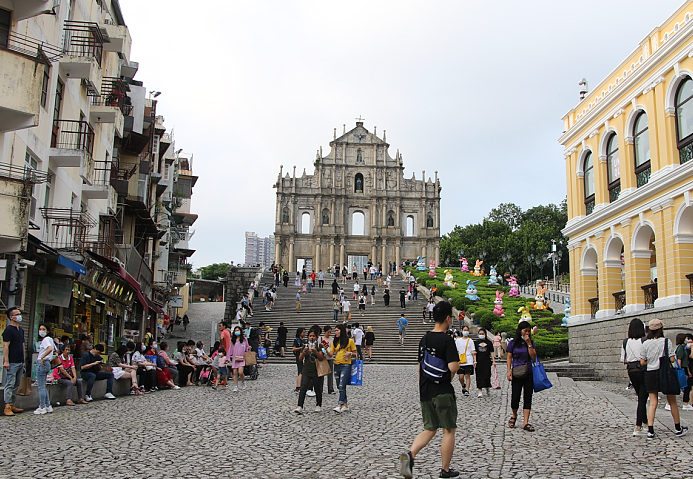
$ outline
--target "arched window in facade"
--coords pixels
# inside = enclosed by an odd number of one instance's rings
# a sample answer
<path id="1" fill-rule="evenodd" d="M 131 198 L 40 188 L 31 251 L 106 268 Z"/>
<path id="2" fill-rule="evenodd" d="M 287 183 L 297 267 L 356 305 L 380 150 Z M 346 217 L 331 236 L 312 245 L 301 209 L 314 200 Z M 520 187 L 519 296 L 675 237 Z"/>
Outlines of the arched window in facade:
<path id="1" fill-rule="evenodd" d="M 635 171 L 638 188 L 648 183 L 651 171 L 650 164 L 650 146 L 647 113 L 641 112 L 636 119 L 633 129 L 634 147 Z"/>
<path id="2" fill-rule="evenodd" d="M 355 175 L 355 182 L 354 180 L 355 188 L 355 192 L 363 192 L 363 183 L 364 181 L 363 176 L 360 172 Z"/>
<path id="3" fill-rule="evenodd" d="M 311 233 L 310 229 L 311 217 L 309 213 L 305 212 L 301 215 L 301 233 L 304 234 L 309 234 Z"/>
<path id="4" fill-rule="evenodd" d="M 353 213 L 352 218 L 352 235 L 365 235 L 365 217 L 363 213 L 359 211 Z"/>
<path id="5" fill-rule="evenodd" d="M 409 237 L 414 236 L 414 217 L 412 216 L 407 216 L 406 221 L 406 236 Z"/>
<path id="6" fill-rule="evenodd" d="M 680 155 L 680 163 L 684 164 L 693 158 L 693 80 L 689 78 L 682 82 L 678 89 L 676 97 L 676 113 L 677 135 L 677 144 Z"/>
<path id="7" fill-rule="evenodd" d="M 607 149 L 606 147 L 607 159 L 608 185 L 610 202 L 613 202 L 617 200 L 620 194 L 621 189 L 620 180 L 620 161 L 618 147 L 618 138 L 616 134 L 612 134 L 607 141 Z"/>
<path id="8" fill-rule="evenodd" d="M 282 217 L 282 223 L 289 223 L 289 212 L 288 208 L 283 208 Z"/>
<path id="9" fill-rule="evenodd" d="M 322 214 L 322 224 L 324 225 L 328 225 L 330 222 L 329 214 L 329 210 L 327 209 L 323 209 Z"/>
<path id="10" fill-rule="evenodd" d="M 428 214 L 427 221 L 427 227 L 430 228 L 434 227 L 434 220 L 432 215 L 430 214 Z"/>
<path id="11" fill-rule="evenodd" d="M 584 159 L 584 184 L 585 206 L 586 216 L 592 213 L 595 205 L 594 182 L 594 177 L 592 153 L 588 152 Z"/>
<path id="12" fill-rule="evenodd" d="M 387 226 L 395 226 L 394 213 L 393 211 L 389 211 L 388 214 L 387 222 Z"/>

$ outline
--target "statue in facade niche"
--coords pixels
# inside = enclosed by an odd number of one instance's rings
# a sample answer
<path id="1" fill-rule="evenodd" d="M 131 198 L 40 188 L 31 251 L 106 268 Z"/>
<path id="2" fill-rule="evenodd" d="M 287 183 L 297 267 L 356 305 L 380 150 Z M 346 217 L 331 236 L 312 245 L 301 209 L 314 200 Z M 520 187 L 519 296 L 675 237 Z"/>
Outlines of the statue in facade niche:
<path id="1" fill-rule="evenodd" d="M 282 223 L 289 223 L 289 214 L 287 209 L 286 208 L 283 210 L 282 219 Z"/>
<path id="2" fill-rule="evenodd" d="M 356 178 L 355 189 L 357 191 L 363 191 L 363 182 L 361 177 L 360 176 Z"/>
<path id="3" fill-rule="evenodd" d="M 394 217 L 390 214 L 388 217 L 388 226 L 395 226 L 394 219 Z"/>
<path id="4" fill-rule="evenodd" d="M 432 216 L 429 215 L 427 221 L 427 227 L 429 227 L 429 228 L 434 226 L 434 224 Z"/>
<path id="5" fill-rule="evenodd" d="M 322 224 L 324 225 L 329 224 L 329 215 L 327 211 L 324 211 L 323 213 L 322 220 Z"/>
<path id="6" fill-rule="evenodd" d="M 360 148 L 357 151 L 357 160 L 356 158 L 357 163 L 362 163 L 363 161 L 362 156 L 362 152 Z"/>

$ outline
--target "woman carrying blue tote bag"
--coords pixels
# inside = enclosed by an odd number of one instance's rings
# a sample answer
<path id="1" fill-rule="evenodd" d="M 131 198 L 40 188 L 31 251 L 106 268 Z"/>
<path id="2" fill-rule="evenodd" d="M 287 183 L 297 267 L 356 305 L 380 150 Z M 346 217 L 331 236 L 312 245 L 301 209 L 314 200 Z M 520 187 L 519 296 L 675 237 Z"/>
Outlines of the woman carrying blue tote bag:
<path id="1" fill-rule="evenodd" d="M 543 364 L 540 363 L 538 355 L 535 360 L 532 364 L 533 382 L 533 386 L 534 392 L 539 392 L 552 387 L 552 384 L 549 380 L 545 371 Z"/>

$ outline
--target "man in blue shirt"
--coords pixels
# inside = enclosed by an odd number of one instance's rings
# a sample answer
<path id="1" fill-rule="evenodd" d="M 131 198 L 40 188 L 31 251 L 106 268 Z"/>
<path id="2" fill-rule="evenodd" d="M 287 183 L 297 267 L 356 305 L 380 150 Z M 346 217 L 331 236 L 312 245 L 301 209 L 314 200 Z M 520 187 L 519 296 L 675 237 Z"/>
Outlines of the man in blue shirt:
<path id="1" fill-rule="evenodd" d="M 405 317 L 404 313 L 402 313 L 400 318 L 398 319 L 399 335 L 401 344 L 403 347 L 405 336 L 406 338 L 406 328 L 408 324 L 408 320 Z"/>
<path id="2" fill-rule="evenodd" d="M 3 366 L 6 371 L 6 378 L 4 390 L 4 399 L 5 405 L 4 412 L 5 416 L 12 416 L 16 413 L 24 411 L 14 406 L 15 396 L 23 375 L 24 369 L 24 331 L 19 325 L 22 319 L 20 310 L 16 307 L 10 307 L 7 311 L 7 317 L 10 321 L 3 332 L 3 351 L 4 357 Z"/>

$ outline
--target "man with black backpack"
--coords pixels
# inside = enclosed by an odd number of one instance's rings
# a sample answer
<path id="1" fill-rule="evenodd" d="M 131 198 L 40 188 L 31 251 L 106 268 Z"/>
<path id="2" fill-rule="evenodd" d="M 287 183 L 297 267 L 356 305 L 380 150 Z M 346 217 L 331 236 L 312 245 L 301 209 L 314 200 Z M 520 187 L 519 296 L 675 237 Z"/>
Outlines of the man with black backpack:
<path id="1" fill-rule="evenodd" d="M 443 436 L 441 444 L 442 467 L 439 478 L 459 478 L 459 473 L 449 467 L 455 444 L 457 409 L 455 391 L 451 382 L 459 368 L 459 357 L 454 341 L 447 332 L 453 324 L 452 307 L 448 301 L 440 301 L 433 309 L 435 324 L 434 329 L 426 334 L 420 341 L 418 354 L 419 366 L 419 386 L 424 430 L 415 439 L 409 451 L 400 455 L 400 472 L 406 478 L 413 478 L 412 471 L 416 454 L 427 445 L 439 429 L 443 428 Z"/>

